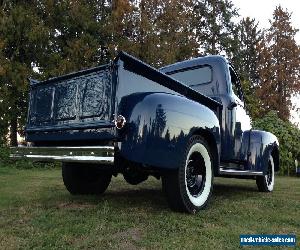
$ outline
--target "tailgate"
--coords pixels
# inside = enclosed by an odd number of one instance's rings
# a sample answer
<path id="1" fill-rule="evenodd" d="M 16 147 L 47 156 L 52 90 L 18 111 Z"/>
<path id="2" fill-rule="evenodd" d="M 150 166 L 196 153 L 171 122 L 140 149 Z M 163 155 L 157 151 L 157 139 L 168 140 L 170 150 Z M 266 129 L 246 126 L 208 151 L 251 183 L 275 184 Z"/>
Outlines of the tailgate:
<path id="1" fill-rule="evenodd" d="M 109 65 L 103 66 L 51 79 L 43 82 L 31 81 L 29 112 L 26 130 L 27 134 L 34 132 L 44 132 L 76 129 L 77 130 L 103 127 L 107 128 L 113 126 L 112 122 L 112 118 L 114 98 L 114 87 L 112 83 L 112 76 Z"/>

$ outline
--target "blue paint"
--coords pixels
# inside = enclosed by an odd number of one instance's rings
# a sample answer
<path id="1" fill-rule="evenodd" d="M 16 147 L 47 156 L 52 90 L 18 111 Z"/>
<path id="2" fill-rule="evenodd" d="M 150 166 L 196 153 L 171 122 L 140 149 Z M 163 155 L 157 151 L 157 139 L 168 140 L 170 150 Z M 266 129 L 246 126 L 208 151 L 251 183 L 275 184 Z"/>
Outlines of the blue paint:
<path id="1" fill-rule="evenodd" d="M 220 131 L 218 118 L 212 111 L 205 106 L 180 96 L 166 93 L 141 93 L 127 96 L 122 99 L 119 109 L 128 122 L 128 126 L 124 130 L 119 133 L 122 143 L 120 152 L 123 157 L 129 160 L 162 168 L 178 168 L 180 163 L 184 161 L 184 157 L 187 143 L 190 137 L 202 129 L 213 136 L 218 145 L 220 145 Z"/>

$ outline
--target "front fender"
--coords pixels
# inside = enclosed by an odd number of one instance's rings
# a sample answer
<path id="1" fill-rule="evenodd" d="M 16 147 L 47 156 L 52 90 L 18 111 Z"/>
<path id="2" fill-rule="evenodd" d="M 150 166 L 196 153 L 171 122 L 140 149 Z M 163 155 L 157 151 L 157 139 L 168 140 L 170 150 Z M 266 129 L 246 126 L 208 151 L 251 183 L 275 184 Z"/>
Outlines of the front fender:
<path id="1" fill-rule="evenodd" d="M 265 131 L 255 130 L 251 130 L 243 132 L 241 159 L 247 162 L 246 168 L 247 170 L 260 171 L 265 174 L 267 169 L 266 168 L 270 154 L 272 154 L 274 160 L 275 166 L 275 171 L 279 171 L 279 144 L 276 136 L 271 133 Z"/>
<path id="2" fill-rule="evenodd" d="M 164 93 L 137 93 L 122 98 L 118 110 L 118 114 L 122 114 L 126 119 L 127 123 L 123 130 L 119 130 L 118 138 L 121 142 L 120 151 L 121 156 L 128 160 L 135 162 L 162 168 L 174 169 L 179 167 L 184 158 L 187 143 L 190 137 L 200 130 L 210 134 L 217 145 L 220 146 L 220 131 L 218 119 L 212 110 L 198 103 L 181 96 Z"/>

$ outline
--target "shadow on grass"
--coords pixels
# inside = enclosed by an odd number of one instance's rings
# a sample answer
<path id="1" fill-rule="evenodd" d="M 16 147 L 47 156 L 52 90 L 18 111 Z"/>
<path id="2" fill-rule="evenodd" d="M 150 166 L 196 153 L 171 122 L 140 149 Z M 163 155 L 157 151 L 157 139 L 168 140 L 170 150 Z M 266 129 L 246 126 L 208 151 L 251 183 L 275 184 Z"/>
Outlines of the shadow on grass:
<path id="1" fill-rule="evenodd" d="M 15 174 L 11 171 L 10 170 L 8 167 L 2 167 L 0 162 L 0 174 L 1 176 L 6 175 L 13 175 Z"/>
<path id="2" fill-rule="evenodd" d="M 111 208 L 124 210 L 142 208 L 147 210 L 156 211 L 169 210 L 165 195 L 162 190 L 160 185 L 157 183 L 149 183 L 153 184 L 153 188 L 147 184 L 147 186 L 133 186 L 122 183 L 119 188 L 115 186 L 110 188 L 102 195 L 71 195 L 66 190 L 54 191 L 61 194 L 55 197 L 53 191 L 49 186 L 47 190 L 42 190 L 46 193 L 43 199 L 43 203 L 47 206 L 54 206 L 62 208 L 73 208 L 91 207 L 100 205 L 104 202 L 107 202 Z M 254 197 L 257 197 L 259 194 L 255 185 L 255 183 L 251 184 L 246 182 L 239 184 L 226 184 L 220 183 L 214 184 L 212 197 L 214 201 L 221 199 L 244 200 Z M 213 201 L 210 205 L 214 206 Z M 219 206 L 219 203 L 214 205 Z"/>
<path id="3" fill-rule="evenodd" d="M 128 190 L 112 191 L 105 193 L 104 197 L 107 201 L 108 200 L 112 201 L 112 203 L 126 204 L 130 204 L 130 206 L 139 207 L 144 204 L 148 206 L 149 205 L 154 209 L 158 208 L 167 207 L 167 203 L 165 197 L 165 196 L 161 189 L 142 188 L 138 190 Z"/>
<path id="4" fill-rule="evenodd" d="M 219 196 L 218 195 L 230 197 L 235 196 L 241 196 L 242 193 L 252 194 L 255 195 L 258 193 L 258 189 L 254 185 L 252 186 L 248 186 L 236 184 L 214 184 L 213 191 L 213 195 Z"/>
<path id="5" fill-rule="evenodd" d="M 45 208 L 72 209 L 91 208 L 100 205 L 100 206 L 105 203 L 109 204 L 109 207 L 116 209 L 120 209 L 124 208 L 124 210 L 144 207 L 151 210 L 161 210 L 168 207 L 165 197 L 161 189 L 153 187 L 153 188 L 133 186 L 128 185 L 128 189 L 125 185 L 122 185 L 122 188 L 118 189 L 114 188 L 110 188 L 102 195 L 71 195 L 67 190 L 63 188 L 58 189 L 55 187 L 46 187 L 42 188 L 39 192 L 40 194 L 37 202 L 41 204 Z"/>

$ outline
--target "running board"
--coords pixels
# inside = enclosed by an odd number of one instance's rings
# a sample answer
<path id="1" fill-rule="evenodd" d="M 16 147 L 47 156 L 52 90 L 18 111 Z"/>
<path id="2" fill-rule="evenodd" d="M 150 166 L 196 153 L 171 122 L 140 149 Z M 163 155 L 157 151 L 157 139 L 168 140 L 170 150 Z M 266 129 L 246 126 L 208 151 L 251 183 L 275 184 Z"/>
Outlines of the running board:
<path id="1" fill-rule="evenodd" d="M 263 174 L 263 172 L 262 171 L 258 171 L 242 170 L 233 169 L 223 168 L 221 167 L 219 171 L 219 174 L 222 175 L 227 175 L 244 176 L 262 176 Z"/>

